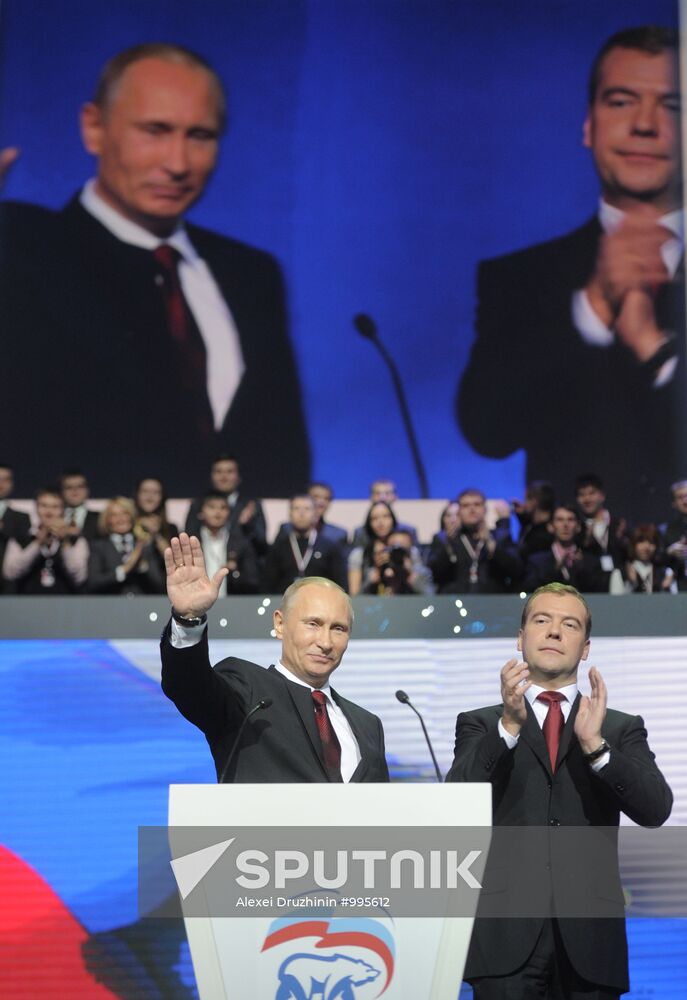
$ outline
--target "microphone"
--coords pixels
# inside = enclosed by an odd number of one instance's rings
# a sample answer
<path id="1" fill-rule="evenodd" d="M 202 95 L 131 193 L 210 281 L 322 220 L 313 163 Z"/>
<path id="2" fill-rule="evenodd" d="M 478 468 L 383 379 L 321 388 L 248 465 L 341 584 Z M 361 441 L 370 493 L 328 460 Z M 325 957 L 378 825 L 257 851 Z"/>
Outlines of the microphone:
<path id="1" fill-rule="evenodd" d="M 420 721 L 427 745 L 428 746 L 435 770 L 437 781 L 442 782 L 443 780 L 429 736 L 422 716 L 412 703 L 408 695 L 405 691 L 398 689 L 395 694 L 396 699 L 403 704 L 407 704 L 415 713 Z"/>
<path id="2" fill-rule="evenodd" d="M 235 755 L 243 732 L 248 721 L 259 711 L 271 707 L 273 700 L 270 698 L 264 698 L 259 701 L 247 714 L 241 724 L 234 742 L 232 746 L 226 762 L 219 779 L 219 784 L 223 783 Z"/>
<path id="3" fill-rule="evenodd" d="M 379 338 L 376 324 L 370 316 L 364 313 L 357 313 L 353 319 L 353 325 L 360 335 L 374 344 L 388 368 L 396 394 L 406 434 L 410 447 L 420 488 L 421 497 L 426 500 L 429 496 L 429 490 L 426 472 L 419 449 L 406 397 L 397 367 L 393 359 L 384 346 Z"/>

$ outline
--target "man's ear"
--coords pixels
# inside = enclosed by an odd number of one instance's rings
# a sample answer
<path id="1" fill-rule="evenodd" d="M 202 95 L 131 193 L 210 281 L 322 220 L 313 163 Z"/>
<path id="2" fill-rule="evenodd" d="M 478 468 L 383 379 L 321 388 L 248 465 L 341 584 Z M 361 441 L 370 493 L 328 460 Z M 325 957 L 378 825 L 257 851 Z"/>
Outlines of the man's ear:
<path id="1" fill-rule="evenodd" d="M 583 124 L 582 139 L 582 143 L 585 148 L 592 148 L 592 127 L 590 115 L 588 114 Z"/>
<path id="2" fill-rule="evenodd" d="M 283 614 L 280 609 L 276 609 L 273 614 L 273 624 L 276 635 L 277 638 L 281 640 L 283 635 Z"/>
<path id="3" fill-rule="evenodd" d="M 554 533 L 554 530 L 552 521 L 548 521 L 546 525 L 548 531 L 552 534 Z"/>
<path id="4" fill-rule="evenodd" d="M 523 651 L 522 650 L 522 633 L 523 635 L 522 629 L 519 629 L 518 634 L 516 647 L 519 652 Z"/>
<path id="5" fill-rule="evenodd" d="M 80 125 L 82 141 L 85 148 L 88 152 L 96 156 L 100 156 L 102 149 L 103 125 L 103 112 L 95 103 L 89 102 L 82 106 L 80 114 Z"/>
<path id="6" fill-rule="evenodd" d="M 584 646 L 583 651 L 580 658 L 582 662 L 587 659 L 589 654 L 590 648 L 590 639 L 587 639 Z"/>

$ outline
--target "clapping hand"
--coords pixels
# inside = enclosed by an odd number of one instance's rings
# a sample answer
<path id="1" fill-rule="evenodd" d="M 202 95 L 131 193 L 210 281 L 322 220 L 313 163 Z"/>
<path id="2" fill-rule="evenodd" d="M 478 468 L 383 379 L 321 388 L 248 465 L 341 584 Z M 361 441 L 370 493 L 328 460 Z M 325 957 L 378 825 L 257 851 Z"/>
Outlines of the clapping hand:
<path id="1" fill-rule="evenodd" d="M 218 570 L 211 581 L 207 575 L 201 544 L 197 537 L 182 532 L 179 536 L 172 539 L 164 554 L 167 577 L 167 593 L 173 608 L 181 616 L 187 618 L 202 617 L 213 605 L 218 597 L 220 585 L 228 573 L 228 569 L 224 567 Z"/>
<path id="2" fill-rule="evenodd" d="M 602 741 L 601 729 L 606 715 L 607 697 L 607 690 L 601 674 L 596 667 L 591 667 L 589 671 L 589 678 L 591 689 L 590 696 L 582 695 L 574 725 L 574 731 L 584 753 L 592 753 L 601 745 Z"/>

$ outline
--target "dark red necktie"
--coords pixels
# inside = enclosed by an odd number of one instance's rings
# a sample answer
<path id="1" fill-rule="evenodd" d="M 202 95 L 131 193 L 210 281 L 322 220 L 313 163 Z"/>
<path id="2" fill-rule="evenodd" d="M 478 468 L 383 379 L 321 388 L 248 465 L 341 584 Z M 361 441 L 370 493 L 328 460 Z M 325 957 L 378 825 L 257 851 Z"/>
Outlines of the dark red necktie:
<path id="1" fill-rule="evenodd" d="M 564 719 L 561 707 L 561 702 L 567 700 L 564 695 L 554 691 L 546 691 L 539 694 L 536 700 L 549 705 L 543 725 L 543 732 L 550 758 L 552 771 L 555 771 L 556 762 L 561 736 L 564 726 Z"/>
<path id="2" fill-rule="evenodd" d="M 336 781 L 342 781 L 341 770 L 341 747 L 328 714 L 326 697 L 322 691 L 312 690 L 312 696 L 316 723 L 322 746 L 326 769 L 332 779 Z"/>
<path id="3" fill-rule="evenodd" d="M 169 333 L 176 348 L 182 385 L 187 390 L 198 395 L 205 403 L 206 385 L 206 355 L 204 343 L 186 303 L 178 274 L 178 263 L 181 257 L 178 251 L 168 244 L 162 244 L 152 252 L 160 270 L 160 286 L 167 315 Z M 210 428 L 202 427 L 203 433 L 208 433 Z M 208 423 L 204 416 L 203 423 Z"/>

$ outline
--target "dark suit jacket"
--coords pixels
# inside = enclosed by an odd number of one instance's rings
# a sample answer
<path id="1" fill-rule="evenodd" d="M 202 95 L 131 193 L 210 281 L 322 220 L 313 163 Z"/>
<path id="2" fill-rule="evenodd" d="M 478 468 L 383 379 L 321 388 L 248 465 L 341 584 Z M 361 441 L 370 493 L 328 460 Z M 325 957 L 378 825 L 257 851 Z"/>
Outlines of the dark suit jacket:
<path id="1" fill-rule="evenodd" d="M 523 447 L 527 453 L 527 480 L 548 479 L 559 497 L 570 496 L 575 476 L 592 470 L 602 476 L 610 502 L 632 520 L 653 521 L 658 504 L 687 466 L 687 376 L 685 372 L 685 344 L 684 272 L 681 267 L 675 280 L 659 292 L 655 305 L 661 328 L 675 332 L 679 363 L 671 383 L 656 390 L 649 365 L 641 365 L 619 342 L 606 349 L 585 344 L 571 321 L 571 293 L 585 286 L 594 268 L 601 229 L 596 218 L 564 237 L 479 264 L 477 280 L 477 335 L 457 398 L 457 418 L 468 441 L 479 453 L 500 459 Z"/>
<path id="2" fill-rule="evenodd" d="M 163 690 L 187 719 L 203 731 L 210 747 L 218 776 L 222 773 L 239 728 L 248 711 L 263 698 L 272 698 L 272 705 L 254 716 L 246 727 L 226 781 L 245 783 L 325 782 L 331 780 L 325 769 L 321 744 L 315 723 L 310 689 L 287 679 L 272 666 L 267 670 L 253 663 L 231 657 L 211 668 L 208 657 L 207 630 L 198 645 L 177 651 L 169 642 L 169 625 L 161 642 Z M 357 782 L 385 782 L 389 780 L 385 756 L 383 728 L 378 717 L 342 697 L 332 689 L 332 696 L 345 714 L 359 745 L 361 759 L 351 780 Z"/>
<path id="3" fill-rule="evenodd" d="M 579 557 L 570 571 L 570 579 L 566 578 L 558 567 L 551 548 L 546 552 L 536 552 L 528 558 L 524 568 L 523 589 L 529 593 L 533 592 L 539 587 L 552 582 L 568 583 L 584 593 L 599 593 L 608 592 L 610 573 L 606 573 L 602 570 L 599 557 L 589 552 L 580 552 Z"/>
<path id="4" fill-rule="evenodd" d="M 478 563 L 478 578 L 475 584 L 470 582 L 470 570 L 472 561 L 459 536 L 451 540 L 443 530 L 434 535 L 427 559 L 438 592 L 462 594 L 473 593 L 505 593 L 513 590 L 520 573 L 521 566 L 516 547 L 508 535 L 497 536 L 497 542 L 493 555 L 489 555 L 485 546 L 481 551 Z"/>
<path id="5" fill-rule="evenodd" d="M 12 592 L 15 588 L 7 582 L 2 575 L 2 567 L 8 539 L 15 538 L 23 545 L 30 537 L 31 520 L 28 514 L 15 510 L 8 506 L 3 517 L 0 521 L 0 593 L 5 591 Z"/>
<path id="6" fill-rule="evenodd" d="M 17 466 L 24 491 L 38 487 L 51 469 L 84 465 L 96 496 L 127 492 L 135 481 L 154 472 L 163 479 L 170 495 L 189 496 L 205 478 L 213 456 L 225 451 L 238 457 L 247 487 L 259 496 L 287 496 L 303 487 L 309 473 L 309 449 L 302 411 L 299 384 L 287 330 L 283 283 L 278 266 L 271 255 L 189 224 L 188 236 L 209 267 L 234 316 L 245 363 L 245 372 L 221 431 L 200 435 L 197 429 L 197 414 L 209 412 L 206 393 L 195 394 L 185 386 L 170 344 L 164 303 L 155 281 L 158 269 L 150 252 L 120 242 L 73 199 L 61 213 L 14 202 L 0 206 L 0 300 L 3 304 L 4 368 L 14 390 L 0 396 L 0 452 Z M 281 447 L 268 447 L 278 431 Z M 22 434 L 13 431 L 21 414 Z"/>
<path id="7" fill-rule="evenodd" d="M 166 587 L 164 563 L 153 543 L 145 545 L 138 564 L 124 581 L 120 583 L 116 577 L 116 568 L 122 564 L 122 555 L 109 538 L 99 538 L 90 542 L 88 577 L 85 590 L 92 594 L 122 595 L 131 594 L 165 594 Z"/>
<path id="8" fill-rule="evenodd" d="M 579 703 L 579 695 L 571 710 L 562 735 L 555 771 L 553 775 L 543 734 L 529 703 L 527 720 L 515 749 L 509 750 L 497 729 L 503 706 L 497 705 L 462 714 L 457 719 L 455 757 L 446 781 L 488 782 L 492 783 L 494 826 L 579 827 L 617 827 L 621 811 L 641 826 L 659 826 L 669 817 L 673 795 L 656 765 L 641 718 L 609 709 L 601 732 L 612 748 L 609 763 L 596 773 L 584 759 L 573 729 Z M 628 990 L 627 951 L 623 919 L 559 919 L 565 949 L 576 971 L 591 982 L 621 991 Z M 466 978 L 505 975 L 514 971 L 529 957 L 542 926 L 542 919 L 533 918 L 480 920 L 476 922 L 465 971 Z M 550 852 L 550 868 L 541 867 L 540 877 L 549 878 L 554 907 L 558 893 L 563 891 L 570 862 Z M 590 882 L 582 888 L 593 897 L 607 893 L 611 899 L 622 900 L 617 865 L 605 875 L 603 887 Z M 585 866 L 575 868 L 583 879 Z M 519 877 L 513 865 L 512 878 Z"/>
<path id="9" fill-rule="evenodd" d="M 266 524 L 263 509 L 260 501 L 240 493 L 231 509 L 228 523 L 231 534 L 235 535 L 240 532 L 252 545 L 256 555 L 261 556 L 267 551 Z M 202 497 L 198 497 L 191 502 L 187 516 L 184 530 L 191 535 L 199 535 L 201 524 L 199 517 L 200 510 L 202 506 Z M 251 501 L 256 507 L 254 516 L 244 524 L 239 523 L 240 514 Z"/>
<path id="10" fill-rule="evenodd" d="M 347 591 L 346 560 L 341 546 L 318 534 L 316 539 L 312 556 L 303 573 L 299 572 L 290 543 L 290 531 L 279 535 L 270 548 L 266 557 L 263 575 L 262 588 L 265 593 L 282 594 L 291 583 L 300 576 L 318 576 L 330 579 Z"/>

